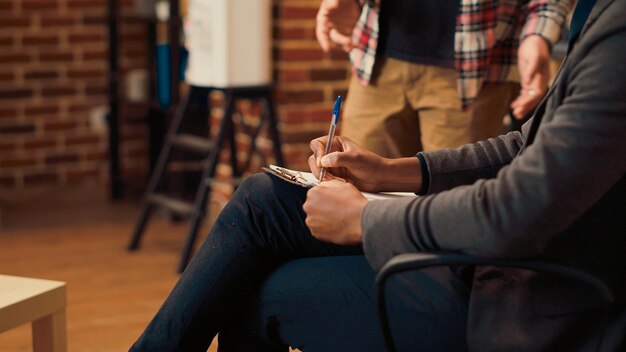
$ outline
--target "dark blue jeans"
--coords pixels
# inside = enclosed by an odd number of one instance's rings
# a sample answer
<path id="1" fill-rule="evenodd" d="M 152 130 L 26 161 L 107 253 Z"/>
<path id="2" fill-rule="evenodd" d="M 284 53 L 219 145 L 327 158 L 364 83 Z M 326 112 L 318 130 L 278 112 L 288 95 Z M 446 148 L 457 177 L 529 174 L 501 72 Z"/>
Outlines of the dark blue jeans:
<path id="1" fill-rule="evenodd" d="M 216 221 L 211 231 L 170 294 L 131 351 L 206 351 L 214 336 L 219 333 L 219 351 L 287 351 L 287 345 L 306 351 L 383 351 L 384 345 L 376 311 L 375 273 L 364 258 L 361 246 L 339 246 L 314 239 L 306 226 L 302 207 L 307 190 L 265 174 L 251 176 L 242 183 Z M 400 350 L 441 351 L 461 351 L 465 349 L 468 290 L 450 268 L 436 268 L 399 276 L 390 281 L 387 300 L 394 339 Z"/>

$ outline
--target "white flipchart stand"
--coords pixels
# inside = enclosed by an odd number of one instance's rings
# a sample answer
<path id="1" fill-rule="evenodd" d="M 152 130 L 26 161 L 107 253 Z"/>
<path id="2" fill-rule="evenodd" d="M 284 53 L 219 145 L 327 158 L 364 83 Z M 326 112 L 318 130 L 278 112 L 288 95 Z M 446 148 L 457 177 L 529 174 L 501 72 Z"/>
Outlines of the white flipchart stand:
<path id="1" fill-rule="evenodd" d="M 277 165 L 285 165 L 277 125 L 276 110 L 274 106 L 271 67 L 271 4 L 269 0 L 189 0 L 187 19 L 185 25 L 185 40 L 189 55 L 185 80 L 190 86 L 187 96 L 183 99 L 172 120 L 167 137 L 151 177 L 129 248 L 133 250 L 137 249 L 154 205 L 185 214 L 189 219 L 189 227 L 177 271 L 182 273 L 191 257 L 198 230 L 203 218 L 209 218 L 209 209 L 206 205 L 211 193 L 212 183 L 222 150 L 230 147 L 231 181 L 238 186 L 244 169 L 251 164 L 251 158 L 258 152 L 256 141 L 263 126 L 267 127 Z M 159 193 L 159 182 L 166 172 L 172 148 L 185 149 L 203 154 L 206 158 L 195 197 L 192 203 L 180 201 Z M 209 139 L 196 135 L 191 135 L 180 128 L 190 106 L 191 97 L 197 94 L 209 94 L 215 90 L 223 91 L 223 113 L 216 136 Z M 249 127 L 242 118 L 238 122 L 253 139 L 245 153 L 239 153 L 235 139 L 235 127 L 236 103 L 238 99 L 257 100 L 263 105 L 258 124 Z M 240 155 L 245 155 L 244 160 L 238 160 Z"/>
<path id="2" fill-rule="evenodd" d="M 271 4 L 269 0 L 189 0 L 188 18 L 185 25 L 186 41 L 189 52 L 189 64 L 185 76 L 186 82 L 194 86 L 203 87 L 222 87 L 253 86 L 271 84 Z"/>

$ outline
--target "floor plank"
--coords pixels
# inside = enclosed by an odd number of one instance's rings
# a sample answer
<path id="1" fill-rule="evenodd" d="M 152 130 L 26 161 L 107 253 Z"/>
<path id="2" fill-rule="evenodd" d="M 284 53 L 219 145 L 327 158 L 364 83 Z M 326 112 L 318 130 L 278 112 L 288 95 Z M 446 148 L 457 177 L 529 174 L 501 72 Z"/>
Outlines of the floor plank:
<path id="1" fill-rule="evenodd" d="M 0 194 L 0 206 L 2 214 L 2 226 L 0 230 L 0 273 L 5 274 L 64 281 L 68 284 L 67 330 L 69 351 L 85 352 L 125 351 L 139 335 L 160 305 L 178 278 L 175 270 L 186 229 L 185 223 L 172 223 L 167 216 L 158 215 L 150 223 L 141 250 L 132 253 L 125 250 L 138 210 L 138 200 L 109 201 L 102 186 L 32 191 L 25 194 Z M 0 334 L 0 351 L 7 352 L 31 351 L 30 327 L 26 325 Z M 206 234 L 207 224 L 200 233 Z M 217 351 L 213 345 L 209 351 Z"/>

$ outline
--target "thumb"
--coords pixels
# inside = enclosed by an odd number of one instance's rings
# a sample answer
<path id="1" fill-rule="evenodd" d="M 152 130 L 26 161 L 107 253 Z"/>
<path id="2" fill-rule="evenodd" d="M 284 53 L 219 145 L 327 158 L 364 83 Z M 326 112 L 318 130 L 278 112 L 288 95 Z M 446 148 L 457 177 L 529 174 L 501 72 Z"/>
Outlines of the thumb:
<path id="1" fill-rule="evenodd" d="M 351 153 L 347 152 L 333 152 L 328 154 L 321 158 L 321 165 L 324 167 L 346 167 L 352 164 L 353 159 Z"/>

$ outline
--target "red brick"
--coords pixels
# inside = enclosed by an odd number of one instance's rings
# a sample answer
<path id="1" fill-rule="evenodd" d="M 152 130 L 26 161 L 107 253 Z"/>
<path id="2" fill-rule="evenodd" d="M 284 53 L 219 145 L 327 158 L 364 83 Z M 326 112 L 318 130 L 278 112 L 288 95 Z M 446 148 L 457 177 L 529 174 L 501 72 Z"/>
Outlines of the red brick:
<path id="1" fill-rule="evenodd" d="M 16 124 L 18 125 L 14 125 L 2 126 L 0 128 L 0 135 L 3 134 L 24 134 L 31 133 L 35 132 L 35 125 L 31 124 Z"/>
<path id="2" fill-rule="evenodd" d="M 71 184 L 78 183 L 87 179 L 98 179 L 100 175 L 100 170 L 96 168 L 89 170 L 76 170 L 67 172 L 66 177 L 67 182 Z"/>
<path id="3" fill-rule="evenodd" d="M 32 89 L 28 88 L 17 88 L 13 89 L 0 89 L 0 100 L 17 99 L 32 97 L 33 93 Z"/>
<path id="4" fill-rule="evenodd" d="M 49 122 L 44 125 L 44 131 L 63 131 L 75 129 L 77 127 L 77 123 L 73 121 L 57 121 L 55 122 Z"/>
<path id="5" fill-rule="evenodd" d="M 145 147 L 143 147 L 141 148 L 133 149 L 129 150 L 126 154 L 127 157 L 132 158 L 142 158 L 148 155 L 147 150 Z"/>
<path id="6" fill-rule="evenodd" d="M 104 8 L 106 4 L 104 0 L 68 0 L 68 7 L 72 9 L 87 9 Z"/>
<path id="7" fill-rule="evenodd" d="M 25 186 L 28 186 L 38 184 L 50 184 L 58 182 L 58 176 L 56 173 L 48 172 L 38 172 L 34 173 L 29 173 L 24 176 L 24 182 Z"/>
<path id="8" fill-rule="evenodd" d="M 281 114 L 281 122 L 286 123 L 313 122 L 326 122 L 330 121 L 330 116 L 332 109 L 332 105 L 327 108 L 323 109 L 317 109 L 310 111 L 303 111 L 300 109 L 285 109 Z"/>
<path id="9" fill-rule="evenodd" d="M 93 106 L 91 106 L 83 104 L 73 104 L 68 107 L 68 111 L 73 114 L 73 113 L 77 113 L 89 111 Z"/>
<path id="10" fill-rule="evenodd" d="M 340 68 L 331 68 L 327 69 L 310 69 L 310 77 L 311 81 L 332 81 L 345 80 L 348 76 L 346 69 Z"/>
<path id="11" fill-rule="evenodd" d="M 33 140 L 25 141 L 24 144 L 24 149 L 42 149 L 54 147 L 56 143 L 55 139 L 51 138 L 38 138 Z"/>
<path id="12" fill-rule="evenodd" d="M 83 145 L 96 144 L 100 142 L 100 137 L 96 135 L 87 135 L 83 136 L 79 136 L 67 137 L 65 141 L 65 144 L 69 146 L 70 145 Z"/>
<path id="13" fill-rule="evenodd" d="M 321 49 L 311 49 L 300 48 L 296 49 L 282 49 L 278 50 L 278 59 L 284 61 L 320 61 L 323 57 L 323 53 Z"/>
<path id="14" fill-rule="evenodd" d="M 35 132 L 36 128 L 34 124 L 30 123 L 32 124 L 18 124 L 12 125 L 0 126 L 0 134 L 26 134 Z"/>
<path id="15" fill-rule="evenodd" d="M 29 27 L 31 24 L 31 19 L 28 17 L 11 17 L 7 18 L 2 18 L 0 21 L 0 29 L 5 28 L 22 28 Z"/>
<path id="16" fill-rule="evenodd" d="M 8 188 L 15 188 L 17 184 L 17 183 L 14 176 L 1 176 L 0 179 L 0 186 Z"/>
<path id="17" fill-rule="evenodd" d="M 101 60 L 105 60 L 109 57 L 107 51 L 87 51 L 83 53 L 83 61 Z"/>
<path id="18" fill-rule="evenodd" d="M 68 96 L 75 95 L 77 91 L 78 90 L 74 87 L 64 86 L 63 87 L 57 86 L 49 86 L 51 87 L 46 87 L 42 88 L 41 93 L 42 96 L 47 97 L 55 97 Z"/>
<path id="19" fill-rule="evenodd" d="M 137 123 L 143 124 L 147 121 L 144 120 L 148 113 L 148 107 L 138 104 L 134 104 L 126 102 L 122 102 L 121 108 L 124 112 L 124 116 L 125 122 L 132 123 L 134 122 Z"/>
<path id="20" fill-rule="evenodd" d="M 323 91 L 319 90 L 281 90 L 278 94 L 278 102 L 283 104 L 306 103 L 321 102 L 324 100 L 324 96 Z"/>
<path id="21" fill-rule="evenodd" d="M 321 136 L 325 135 L 325 130 L 322 128 L 318 130 L 297 131 L 286 133 L 283 132 L 281 141 L 284 143 L 308 143 L 312 140 Z"/>
<path id="22" fill-rule="evenodd" d="M 41 27 L 47 28 L 48 27 L 67 27 L 71 26 L 75 23 L 75 19 L 70 16 L 54 16 L 56 15 L 48 16 L 41 16 L 40 23 Z"/>
<path id="23" fill-rule="evenodd" d="M 51 70 L 32 70 L 30 71 L 26 71 L 24 74 L 24 79 L 27 80 L 37 80 L 37 81 L 45 79 L 53 79 L 58 78 L 59 75 L 57 71 Z"/>
<path id="24" fill-rule="evenodd" d="M 313 122 L 321 122 L 330 121 L 330 116 L 329 114 L 332 110 L 332 104 L 328 104 L 328 108 L 322 109 L 316 109 L 311 111 L 310 114 L 310 121 Z"/>
<path id="25" fill-rule="evenodd" d="M 143 140 L 145 138 L 146 134 L 143 130 L 133 130 L 129 131 L 125 130 L 121 132 L 121 139 L 126 142 Z"/>
<path id="26" fill-rule="evenodd" d="M 104 151 L 98 151 L 94 152 L 90 152 L 85 155 L 85 160 L 90 161 L 99 161 L 106 160 L 108 157 L 108 153 Z"/>
<path id="27" fill-rule="evenodd" d="M 25 115 L 40 115 L 57 114 L 59 111 L 59 106 L 49 105 L 47 106 L 27 106 L 24 111 Z"/>
<path id="28" fill-rule="evenodd" d="M 308 80 L 308 74 L 307 70 L 301 69 L 280 69 L 278 72 L 278 81 L 283 82 L 303 82 Z"/>
<path id="29" fill-rule="evenodd" d="M 142 69 L 146 67 L 146 64 L 145 51 L 143 57 L 139 57 L 139 56 L 135 57 L 125 58 L 125 65 L 127 69 L 131 70 L 138 69 Z"/>
<path id="30" fill-rule="evenodd" d="M 39 56 L 40 61 L 41 61 L 45 63 L 57 62 L 62 63 L 70 63 L 72 62 L 74 58 L 74 54 L 71 52 L 57 52 L 55 53 L 41 53 Z"/>
<path id="31" fill-rule="evenodd" d="M 144 45 L 146 42 L 146 33 L 142 31 L 140 32 L 134 31 L 136 32 L 122 34 L 119 38 L 120 41 L 127 45 L 134 43 L 141 44 L 139 45 Z"/>
<path id="32" fill-rule="evenodd" d="M 60 39 L 55 35 L 33 35 L 31 36 L 24 36 L 22 39 L 22 44 L 25 46 L 40 46 L 57 45 Z"/>
<path id="33" fill-rule="evenodd" d="M 0 2 L 0 11 L 2 11 L 2 13 L 9 13 L 13 10 L 15 1 L 7 0 L 3 0 L 1 1 Z"/>
<path id="34" fill-rule="evenodd" d="M 303 19 L 311 21 L 314 21 L 319 7 L 297 7 L 283 6 L 280 10 L 279 15 L 281 19 Z"/>
<path id="35" fill-rule="evenodd" d="M 101 78 L 105 76 L 105 71 L 100 69 L 93 69 L 89 70 L 81 69 L 70 69 L 67 73 L 67 77 L 71 79 L 78 78 L 82 79 L 87 78 Z"/>
<path id="36" fill-rule="evenodd" d="M 6 159 L 0 160 L 0 167 L 5 168 L 16 168 L 31 167 L 36 165 L 36 160 L 33 158 L 14 158 L 10 159 Z"/>
<path id="37" fill-rule="evenodd" d="M 309 30 L 301 27 L 279 27 L 275 28 L 273 37 L 277 39 L 287 40 L 292 39 L 309 39 L 310 37 Z"/>
<path id="38" fill-rule="evenodd" d="M 20 63 L 22 64 L 30 61 L 30 55 L 24 54 L 9 54 L 3 53 L 0 57 L 0 64 L 6 63 L 9 64 L 13 64 Z"/>
<path id="39" fill-rule="evenodd" d="M 85 88 L 85 94 L 89 96 L 105 95 L 108 94 L 108 86 L 102 85 L 90 85 Z"/>
<path id="40" fill-rule="evenodd" d="M 57 87 L 73 89 L 75 96 L 45 98 L 36 105 L 27 100 L 18 101 L 0 100 L 0 125 L 4 128 L 0 137 L 0 148 L 17 148 L 22 153 L 39 153 L 45 156 L 68 144 L 81 142 L 78 138 L 86 135 L 85 140 L 66 151 L 78 155 L 78 162 L 57 160 L 58 164 L 45 170 L 14 168 L 0 175 L 0 183 L 13 187 L 26 187 L 33 182 L 59 183 L 64 182 L 79 182 L 90 177 L 106 180 L 108 176 L 106 136 L 97 134 L 97 141 L 89 137 L 87 115 L 94 106 L 106 104 L 106 65 L 108 57 L 105 0 L 47 0 L 29 0 L 27 6 L 33 10 L 21 11 L 22 0 L 0 0 L 0 86 L 13 89 L 32 89 L 32 96 L 40 100 L 40 87 L 51 88 Z M 328 54 L 322 52 L 314 37 L 314 19 L 319 1 L 277 1 L 272 1 L 274 20 L 273 70 L 281 119 L 286 129 L 284 151 L 290 165 L 306 165 L 309 139 L 327 133 L 327 125 L 334 95 L 345 91 L 350 70 L 347 54 L 338 49 Z M 121 128 L 126 140 L 136 141 L 123 144 L 121 156 L 123 165 L 141 164 L 140 176 L 145 177 L 145 148 L 141 148 L 146 141 L 145 113 L 122 107 Z M 118 56 L 124 71 L 132 67 L 146 68 L 145 21 L 125 18 L 119 34 L 123 42 Z M 43 36 L 58 36 L 60 43 L 72 39 L 82 41 L 67 48 L 48 47 L 40 50 L 35 45 L 21 51 L 23 35 L 25 43 L 35 43 L 36 39 L 27 39 L 39 33 Z M 118 0 L 123 15 L 130 14 L 135 0 Z M 243 104 L 247 120 L 259 114 L 258 107 Z M 215 92 L 210 99 L 221 106 L 221 93 Z M 56 10 L 34 9 L 38 6 L 45 7 L 56 6 Z M 129 183 L 129 175 L 125 166 L 123 174 L 125 181 Z M 13 79 L 10 85 L 1 83 L 3 79 Z M 238 137 L 237 144 L 246 144 L 246 140 Z M 220 114 L 219 108 L 212 113 L 218 118 Z M 58 99 L 63 99 L 63 105 L 56 105 Z M 219 123 L 219 119 L 212 119 L 211 124 Z M 39 32 L 34 31 L 34 27 L 44 28 Z M 8 13 L 12 21 L 4 21 Z M 86 90 L 95 95 L 84 96 Z M 319 67 L 322 60 L 328 67 Z"/>
<path id="41" fill-rule="evenodd" d="M 349 62 L 349 58 L 348 53 L 339 48 L 335 48 L 330 51 L 330 59 L 337 62 L 345 61 Z"/>
<path id="42" fill-rule="evenodd" d="M 15 41 L 13 37 L 0 37 L 0 47 L 8 47 L 13 46 Z"/>
<path id="43" fill-rule="evenodd" d="M 5 142 L 0 142 L 0 153 L 7 152 L 12 152 L 16 150 L 17 150 L 17 144 L 13 142 L 9 142 L 3 143 Z"/>
<path id="44" fill-rule="evenodd" d="M 0 82 L 5 82 L 14 81 L 15 79 L 15 74 L 12 72 L 0 72 Z"/>
<path id="45" fill-rule="evenodd" d="M 22 0 L 20 1 L 22 9 L 27 10 L 47 10 L 56 9 L 58 4 L 58 1 L 54 0 Z"/>
<path id="46" fill-rule="evenodd" d="M 18 114 L 16 109 L 12 108 L 0 108 L 0 119 L 5 118 L 15 118 L 17 115 Z"/>
<path id="47" fill-rule="evenodd" d="M 130 43 L 126 42 L 124 43 L 128 43 L 128 46 L 123 49 L 122 52 L 122 56 L 125 58 L 145 58 L 146 56 L 146 49 L 144 45 L 143 44 L 137 45 L 133 45 Z"/>
<path id="48" fill-rule="evenodd" d="M 102 26 L 107 24 L 107 18 L 103 15 L 84 15 L 81 20 L 81 23 L 88 26 Z M 125 25 L 122 29 L 126 27 L 126 23 L 123 24 Z"/>
<path id="49" fill-rule="evenodd" d="M 96 42 L 101 42 L 105 39 L 104 35 L 98 34 L 71 34 L 68 37 L 70 44 L 93 43 Z"/>
<path id="50" fill-rule="evenodd" d="M 62 154 L 45 156 L 45 163 L 48 164 L 52 165 L 57 164 L 74 163 L 80 160 L 79 156 L 77 154 L 73 153 L 66 153 Z"/>
<path id="51" fill-rule="evenodd" d="M 134 9 L 136 5 L 136 1 L 134 0 L 120 0 L 120 7 L 123 9 L 129 10 Z"/>

